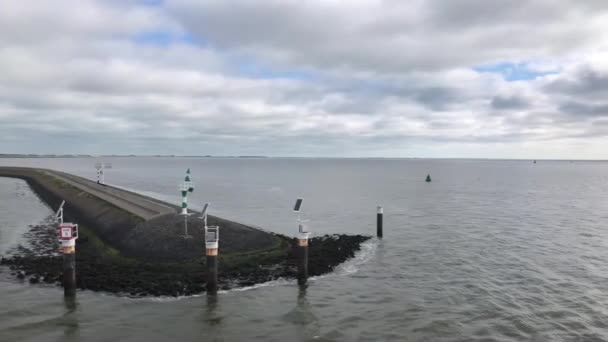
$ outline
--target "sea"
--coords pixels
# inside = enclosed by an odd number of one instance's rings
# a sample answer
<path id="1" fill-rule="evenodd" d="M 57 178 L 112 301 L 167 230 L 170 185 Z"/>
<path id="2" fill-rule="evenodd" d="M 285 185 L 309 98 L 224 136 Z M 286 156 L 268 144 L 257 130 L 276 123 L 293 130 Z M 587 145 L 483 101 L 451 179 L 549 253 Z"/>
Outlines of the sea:
<path id="1" fill-rule="evenodd" d="M 80 290 L 74 299 L 65 299 L 61 287 L 22 282 L 10 275 L 10 269 L 0 266 L 0 341 L 7 341 L 337 341 L 608 341 L 608 162 L 524 160 L 244 158 L 111 157 L 105 158 L 40 158 L 0 159 L 0 165 L 40 167 L 70 172 L 96 181 L 96 162 L 112 163 L 104 175 L 106 183 L 177 204 L 181 201 L 178 186 L 189 167 L 195 188 L 188 201 L 195 210 L 210 202 L 209 213 L 294 237 L 299 229 L 293 207 L 296 198 L 303 198 L 301 217 L 314 235 L 335 234 L 363 234 L 373 236 L 352 259 L 337 268 L 333 273 L 310 279 L 307 287 L 298 287 L 294 280 L 283 279 L 250 287 L 220 292 L 215 298 L 204 295 L 184 297 L 137 298 Z M 54 213 L 20 180 L 0 178 L 0 255 L 9 256 L 19 244 L 27 244 L 26 235 L 31 226 L 44 222 Z M 375 239 L 377 206 L 384 208 L 384 239 Z M 433 182 L 424 182 L 428 173 Z"/>

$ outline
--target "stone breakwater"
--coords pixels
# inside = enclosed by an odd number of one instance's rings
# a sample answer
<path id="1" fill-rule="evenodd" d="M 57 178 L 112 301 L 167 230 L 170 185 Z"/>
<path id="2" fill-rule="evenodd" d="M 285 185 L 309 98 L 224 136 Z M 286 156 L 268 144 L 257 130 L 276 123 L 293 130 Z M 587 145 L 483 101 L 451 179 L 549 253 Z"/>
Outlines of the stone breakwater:
<path id="1" fill-rule="evenodd" d="M 189 218 L 191 233 L 194 237 L 192 244 L 183 245 L 183 216 L 176 215 L 178 207 L 161 201 L 110 186 L 104 186 L 80 177 L 56 171 L 40 169 L 0 167 L 0 176 L 19 178 L 25 180 L 38 196 L 54 210 L 65 200 L 65 219 L 87 227 L 104 242 L 126 257 L 142 258 L 159 262 L 173 262 L 189 260 L 203 255 L 204 238 L 201 227 L 202 222 L 194 215 Z M 209 224 L 221 226 L 222 236 L 220 248 L 226 253 L 262 250 L 279 246 L 279 240 L 272 234 L 235 222 L 209 215 Z"/>
<path id="2" fill-rule="evenodd" d="M 104 249 L 95 238 L 85 234 L 79 240 L 79 247 L 76 255 L 77 275 L 77 288 L 82 289 L 109 292 L 136 297 L 151 296 L 182 296 L 203 293 L 206 283 L 206 268 L 203 259 L 185 263 L 157 263 L 125 258 Z M 250 253 L 246 255 L 227 255 L 220 258 L 219 268 L 220 272 L 219 288 L 223 290 L 253 285 L 283 278 L 295 278 L 297 272 L 295 255 L 291 246 L 291 238 L 279 237 L 282 243 L 282 248 Z M 361 236 L 332 235 L 313 238 L 310 242 L 309 259 L 309 274 L 313 276 L 325 274 L 334 270 L 336 266 L 353 257 L 360 247 L 369 237 Z M 2 259 L 0 264 L 8 266 L 12 275 L 24 282 L 53 284 L 60 285 L 62 270 L 61 256 L 52 255 L 37 255 L 25 248 L 20 248 L 14 256 Z M 32 239 L 48 242 L 48 235 L 52 233 L 53 227 L 36 226 L 37 233 Z"/>
<path id="3" fill-rule="evenodd" d="M 206 278 L 202 221 L 192 216 L 188 218 L 192 239 L 182 239 L 184 217 L 176 214 L 177 206 L 112 187 L 104 187 L 93 182 L 76 176 L 50 170 L 0 167 L 0 176 L 24 179 L 41 199 L 54 209 L 65 199 L 65 218 L 80 224 L 80 237 L 77 242 L 76 264 L 77 268 L 77 286 L 82 289 L 111 292 L 137 296 L 175 296 L 196 294 L 204 291 Z M 223 219 L 209 216 L 209 224 L 221 226 L 219 269 L 220 289 L 248 286 L 281 278 L 295 278 L 296 270 L 293 239 Z M 11 269 L 11 274 L 24 281 L 58 284 L 61 276 L 61 258 L 55 253 L 40 253 L 45 250 L 53 251 L 56 247 L 55 224 L 47 222 L 31 228 L 28 237 L 30 248 L 20 247 L 0 262 Z M 336 266 L 352 257 L 369 237 L 363 236 L 332 235 L 313 238 L 310 242 L 309 259 L 309 275 L 314 276 L 331 272 Z"/>

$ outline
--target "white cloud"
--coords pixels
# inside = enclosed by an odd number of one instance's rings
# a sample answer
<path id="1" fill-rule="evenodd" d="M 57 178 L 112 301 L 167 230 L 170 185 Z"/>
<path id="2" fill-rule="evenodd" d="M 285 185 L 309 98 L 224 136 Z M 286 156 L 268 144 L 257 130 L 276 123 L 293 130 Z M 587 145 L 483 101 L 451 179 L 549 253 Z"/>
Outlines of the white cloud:
<path id="1" fill-rule="evenodd" d="M 608 112 L 608 74 L 605 6 L 599 2 L 549 1 L 495 3 L 481 0 L 441 1 L 340 1 L 309 2 L 293 1 L 168 1 L 162 6 L 144 6 L 135 1 L 78 1 L 30 2 L 9 0 L 0 12 L 0 143 L 3 153 L 140 153 L 392 156 L 534 157 L 534 153 L 546 153 L 549 142 L 564 158 L 580 156 L 608 159 L 608 151 L 588 146 L 606 141 Z M 506 62 L 540 77 L 508 82 L 497 72 L 476 72 L 475 66 Z M 576 146 L 585 146 L 586 153 L 578 154 Z"/>
<path id="2" fill-rule="evenodd" d="M 223 48 L 232 49 L 278 63 L 324 69 L 328 68 L 387 73 L 397 73 L 419 69 L 432 70 L 467 66 L 500 61 L 518 61 L 547 56 L 552 57 L 566 55 L 577 49 L 597 47 L 598 41 L 605 45 L 608 8 L 599 3 L 564 0 L 518 1 L 497 2 L 478 0 L 445 1 L 441 0 L 393 1 L 372 0 L 340 1 L 294 1 L 272 0 L 263 2 L 244 0 L 174 0 L 167 3 L 172 13 L 188 30 L 202 39 Z"/>

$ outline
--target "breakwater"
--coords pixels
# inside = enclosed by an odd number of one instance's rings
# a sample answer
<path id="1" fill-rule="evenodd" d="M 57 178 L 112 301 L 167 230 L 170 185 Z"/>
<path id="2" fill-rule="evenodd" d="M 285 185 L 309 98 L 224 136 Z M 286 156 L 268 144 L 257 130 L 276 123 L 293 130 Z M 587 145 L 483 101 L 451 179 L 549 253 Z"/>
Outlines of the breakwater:
<path id="1" fill-rule="evenodd" d="M 188 218 L 191 229 L 192 239 L 183 239 L 180 234 L 183 230 L 183 216 L 176 215 L 177 206 L 110 186 L 103 186 L 89 180 L 62 172 L 40 169 L 2 167 L 0 171 L 0 177 L 11 177 L 24 179 L 43 201 L 54 209 L 65 199 L 65 218 L 80 223 L 81 231 L 76 258 L 78 267 L 77 287 L 85 289 L 124 293 L 140 296 L 153 295 L 185 295 L 203 292 L 206 276 L 204 256 L 204 237 L 202 231 L 202 222 L 193 215 Z M 283 277 L 296 277 L 293 239 L 209 215 L 209 225 L 219 225 L 222 229 L 220 245 L 221 255 L 219 259 L 220 279 L 220 288 L 224 289 L 241 286 L 246 286 Z M 351 257 L 367 237 L 335 235 L 311 239 L 309 275 L 317 275 L 329 272 L 337 265 Z M 61 259 L 55 256 L 40 256 L 26 252 L 4 259 L 2 263 L 11 267 L 15 276 L 22 278 L 29 278 L 31 282 L 58 282 L 61 272 Z M 55 227 L 51 225 L 40 227 L 32 238 L 44 241 L 53 241 Z"/>

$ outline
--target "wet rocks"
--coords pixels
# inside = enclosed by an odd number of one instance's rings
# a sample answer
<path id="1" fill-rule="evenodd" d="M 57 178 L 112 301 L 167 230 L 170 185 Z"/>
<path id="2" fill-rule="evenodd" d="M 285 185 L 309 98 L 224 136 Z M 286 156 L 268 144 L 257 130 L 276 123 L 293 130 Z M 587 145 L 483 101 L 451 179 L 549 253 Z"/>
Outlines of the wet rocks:
<path id="1" fill-rule="evenodd" d="M 184 216 L 177 214 L 164 214 L 139 224 L 128 233 L 120 243 L 122 253 L 126 256 L 157 262 L 182 262 L 197 259 L 204 255 L 204 225 L 202 220 L 194 215 L 187 217 L 188 223 L 188 232 L 191 238 L 184 240 Z M 275 235 L 267 232 L 213 216 L 208 216 L 208 226 L 217 225 L 221 226 L 220 250 L 224 253 L 245 252 L 271 248 L 279 243 Z"/>
<path id="2" fill-rule="evenodd" d="M 183 216 L 172 214 L 161 215 L 146 221 L 69 185 L 40 170 L 19 168 L 0 168 L 0 175 L 25 179 L 33 190 L 48 204 L 56 208 L 62 199 L 72 199 L 65 204 L 66 219 L 73 219 L 80 224 L 80 234 L 76 249 L 76 272 L 77 286 L 82 289 L 110 292 L 134 296 L 176 296 L 196 294 L 204 291 L 206 274 L 203 253 L 204 239 L 200 220 L 189 218 L 191 239 L 183 240 Z M 248 286 L 281 278 L 294 278 L 296 274 L 292 239 L 210 216 L 209 225 L 217 224 L 222 226 L 219 262 L 219 288 L 226 289 L 242 286 Z M 0 259 L 0 264 L 8 266 L 15 277 L 33 283 L 60 284 L 62 277 L 62 257 L 57 252 L 57 242 L 55 234 L 55 223 L 45 222 L 32 227 L 26 236 L 29 243 L 17 249 L 14 256 Z M 354 256 L 361 243 L 369 238 L 364 236 L 331 235 L 311 239 L 309 250 L 309 274 L 313 276 L 330 272 L 339 264 Z"/>
<path id="3" fill-rule="evenodd" d="M 188 263 L 154 263 L 114 256 L 107 256 L 87 239 L 79 239 L 76 257 L 77 288 L 108 292 L 135 297 L 148 296 L 178 296 L 198 294 L 204 291 L 206 278 L 204 259 Z M 246 258 L 227 255 L 220 257 L 220 267 L 219 288 L 223 290 L 238 287 L 250 286 L 280 278 L 295 278 L 295 258 L 287 237 L 276 236 L 284 241 L 285 248 L 277 250 L 271 255 L 250 255 Z M 331 235 L 311 239 L 309 254 L 309 272 L 311 276 L 324 274 L 332 271 L 339 264 L 354 256 L 361 244 L 370 237 L 363 236 Z M 60 285 L 62 273 L 62 256 L 37 256 L 28 254 L 21 256 L 15 256 L 3 259 L 1 264 L 8 265 L 11 269 L 18 270 L 15 277 L 25 280 L 29 275 L 29 282 L 33 284 L 43 283 Z"/>
<path id="4" fill-rule="evenodd" d="M 355 256 L 355 253 L 360 250 L 360 245 L 371 237 L 360 235 L 328 235 L 320 237 L 314 238 L 309 242 L 309 275 L 314 276 L 332 272 L 336 266 Z"/>

